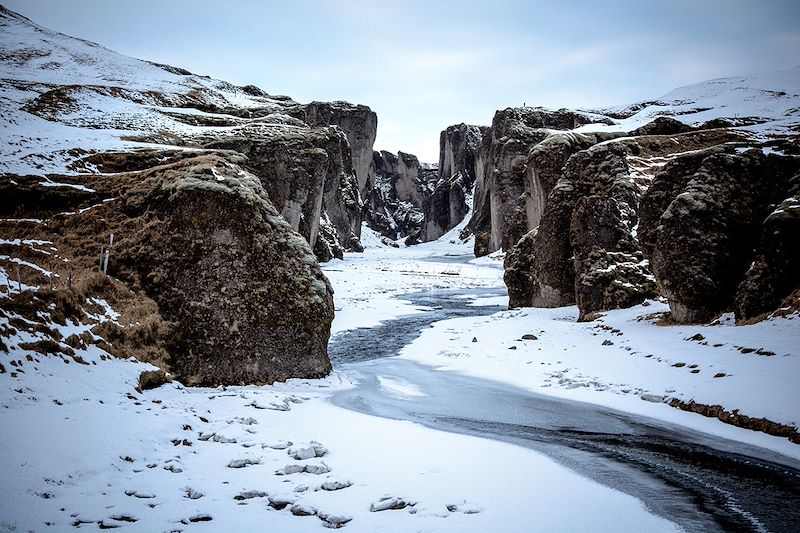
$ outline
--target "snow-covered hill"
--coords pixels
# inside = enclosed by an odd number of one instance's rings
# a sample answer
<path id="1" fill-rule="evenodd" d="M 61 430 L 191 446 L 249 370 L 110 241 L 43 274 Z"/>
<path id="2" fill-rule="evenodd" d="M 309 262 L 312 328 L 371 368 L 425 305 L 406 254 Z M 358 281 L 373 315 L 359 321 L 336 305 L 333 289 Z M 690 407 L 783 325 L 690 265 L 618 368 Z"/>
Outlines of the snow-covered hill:
<path id="1" fill-rule="evenodd" d="M 800 127 L 800 66 L 787 70 L 715 79 L 674 89 L 657 99 L 591 111 L 613 119 L 614 125 L 600 126 L 594 124 L 581 127 L 580 131 L 630 131 L 643 126 L 659 116 L 669 116 L 694 127 L 714 119 L 723 119 L 720 125 L 740 126 L 744 130 L 763 136 L 797 132 Z"/>
<path id="2" fill-rule="evenodd" d="M 86 153 L 115 149 L 132 149 L 143 144 L 130 141 L 134 137 L 160 135 L 152 140 L 201 136 L 209 130 L 232 129 L 250 123 L 302 125 L 297 121 L 279 113 L 281 109 L 297 104 L 288 97 L 270 96 L 253 86 L 241 87 L 169 66 L 156 64 L 122 55 L 94 43 L 55 32 L 37 25 L 28 19 L 0 6 L 0 130 L 4 141 L 0 147 L 0 172 L 24 174 L 67 173 L 88 169 L 71 165 Z"/>

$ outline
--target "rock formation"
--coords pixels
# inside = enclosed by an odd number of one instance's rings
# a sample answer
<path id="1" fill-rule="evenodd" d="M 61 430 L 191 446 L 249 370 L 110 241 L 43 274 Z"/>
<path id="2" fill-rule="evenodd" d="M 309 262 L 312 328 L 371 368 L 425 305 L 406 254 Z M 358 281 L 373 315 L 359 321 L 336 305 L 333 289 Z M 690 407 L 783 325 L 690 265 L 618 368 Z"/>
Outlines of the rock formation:
<path id="1" fill-rule="evenodd" d="M 78 280 L 96 270 L 98 245 L 112 233 L 115 237 L 105 285 L 119 279 L 127 289 L 116 288 L 117 308 L 124 313 L 128 300 L 146 298 L 156 303 L 146 317 L 138 317 L 153 327 L 129 330 L 126 323 L 108 325 L 107 338 L 131 347 L 119 355 L 146 354 L 152 349 L 165 351 L 164 366 L 185 384 L 208 386 L 271 382 L 292 377 L 321 377 L 331 371 L 326 349 L 333 315 L 332 291 L 305 239 L 296 233 L 274 208 L 259 179 L 239 166 L 246 161 L 241 155 L 207 155 L 170 161 L 143 171 L 104 176 L 80 176 L 72 179 L 93 192 L 90 199 L 81 194 L 71 200 L 84 207 L 67 216 L 54 214 L 46 224 L 30 229 L 70 256 L 70 267 Z M 17 179 L 22 187 L 48 197 L 51 192 L 34 180 Z M 69 196 L 82 190 L 68 189 L 60 194 Z"/>
<path id="2" fill-rule="evenodd" d="M 549 136 L 551 130 L 570 130 L 583 124 L 591 123 L 594 119 L 586 114 L 564 110 L 550 111 L 539 108 L 507 108 L 496 113 L 491 126 L 483 136 L 476 166 L 476 181 L 473 216 L 469 226 L 475 237 L 475 255 L 482 256 L 499 249 L 510 250 L 524 234 L 536 227 L 536 218 L 540 213 L 542 200 L 549 192 L 548 187 L 555 183 L 547 174 L 547 169 L 541 177 L 529 163 L 532 149 Z M 552 169 L 553 165 L 539 158 L 540 166 Z M 528 221 L 529 212 L 535 220 Z"/>
<path id="3" fill-rule="evenodd" d="M 692 279 L 686 271 L 670 271 L 669 265 L 688 260 L 686 247 L 661 263 L 655 260 L 654 248 L 675 246 L 687 233 L 683 230 L 657 241 L 665 227 L 663 215 L 696 175 L 700 166 L 709 156 L 733 149 L 721 147 L 726 143 L 744 141 L 742 135 L 727 129 L 705 130 L 693 129 L 685 133 L 665 135 L 636 135 L 599 144 L 597 136 L 568 133 L 554 133 L 531 150 L 528 164 L 530 175 L 539 180 L 534 187 L 546 187 L 558 178 L 544 202 L 529 212 L 528 219 L 537 224 L 535 231 L 528 232 L 506 259 L 506 276 L 511 306 L 559 306 L 578 303 L 581 319 L 591 318 L 594 312 L 633 305 L 662 294 L 676 302 L 674 319 L 678 321 L 702 320 L 699 314 L 691 315 L 668 286 L 667 278 L 698 290 L 698 279 Z M 674 127 L 668 122 L 641 131 Z M 567 162 L 561 170 L 555 170 L 565 158 Z M 736 290 L 728 288 L 724 291 L 730 296 Z M 662 164 L 664 170 L 653 177 Z"/>
<path id="4" fill-rule="evenodd" d="M 384 151 L 373 153 L 373 161 L 368 182 L 371 187 L 365 202 L 365 216 L 370 227 L 391 240 L 405 238 L 408 244 L 415 244 L 421 241 L 423 228 L 424 215 L 423 210 L 437 176 L 437 170 L 421 164 L 416 156 L 401 151 L 397 155 Z"/>
<path id="5" fill-rule="evenodd" d="M 307 130 L 261 133 L 245 127 L 234 136 L 215 139 L 204 144 L 205 148 L 233 150 L 248 156 L 246 167 L 259 176 L 273 203 L 295 231 L 304 236 L 315 250 L 321 221 L 324 216 L 330 227 L 323 237 L 327 240 L 319 249 L 340 248 L 350 251 L 363 251 L 359 240 L 361 224 L 361 204 L 348 141 L 342 130 L 334 125 Z"/>
<path id="6" fill-rule="evenodd" d="M 473 188 L 475 183 L 475 164 L 481 144 L 482 137 L 488 128 L 463 124 L 451 126 L 440 133 L 440 155 L 438 180 L 425 204 L 423 241 L 435 240 L 460 223 L 471 209 Z"/>
<path id="7" fill-rule="evenodd" d="M 339 126 L 346 134 L 351 149 L 353 165 L 358 182 L 358 192 L 365 192 L 373 156 L 373 147 L 377 132 L 377 116 L 369 107 L 362 105 L 354 105 L 347 102 L 336 101 L 334 102 L 315 102 L 292 109 L 288 113 L 313 127 L 332 125 Z"/>
<path id="8" fill-rule="evenodd" d="M 790 179 L 800 171 L 800 159 L 773 155 L 766 156 L 758 149 L 740 153 L 728 148 L 695 155 L 681 164 L 681 170 L 689 169 L 690 173 L 677 172 L 672 167 L 657 176 L 654 193 L 662 196 L 648 202 L 652 206 L 670 203 L 648 230 L 648 246 L 652 244 L 652 267 L 660 289 L 669 302 L 673 319 L 678 322 L 704 322 L 731 308 L 736 300 L 739 317 L 748 318 L 771 310 L 798 285 L 796 276 L 789 273 L 795 259 L 786 239 L 793 235 L 792 213 L 784 220 L 782 210 L 774 208 L 788 198 L 787 207 L 794 202 L 790 195 Z"/>
<path id="9" fill-rule="evenodd" d="M 800 175 L 796 174 L 790 181 L 789 195 L 764 219 L 756 257 L 737 290 L 735 310 L 737 319 L 749 320 L 782 307 L 784 300 L 790 300 L 792 293 L 797 293 L 800 286 L 798 275 L 800 271 L 800 200 Z"/>

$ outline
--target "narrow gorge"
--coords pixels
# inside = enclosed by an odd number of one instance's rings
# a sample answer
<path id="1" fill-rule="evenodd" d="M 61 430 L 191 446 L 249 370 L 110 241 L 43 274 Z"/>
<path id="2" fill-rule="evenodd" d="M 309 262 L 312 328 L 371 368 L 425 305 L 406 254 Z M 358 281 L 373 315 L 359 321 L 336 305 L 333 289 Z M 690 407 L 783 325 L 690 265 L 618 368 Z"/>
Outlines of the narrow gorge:
<path id="1" fill-rule="evenodd" d="M 524 105 L 496 110 L 489 124 L 441 124 L 437 162 L 380 143 L 381 119 L 368 105 L 337 100 L 303 103 L 253 85 L 237 85 L 174 66 L 128 57 L 89 41 L 54 31 L 0 5 L 0 412 L 9 431 L 0 442 L 0 470 L 11 472 L 0 485 L 0 532 L 55 526 L 189 531 L 208 522 L 218 530 L 294 527 L 302 519 L 309 530 L 345 527 L 350 521 L 380 530 L 510 531 L 531 523 L 526 506 L 540 504 L 541 530 L 620 526 L 621 530 L 789 530 L 798 511 L 775 512 L 780 502 L 796 503 L 800 479 L 799 416 L 793 397 L 797 380 L 800 296 L 800 68 L 709 80 L 629 105 L 592 109 L 553 109 Z M 573 513 L 572 490 L 594 515 Z M 519 484 L 507 499 L 505 479 Z"/>

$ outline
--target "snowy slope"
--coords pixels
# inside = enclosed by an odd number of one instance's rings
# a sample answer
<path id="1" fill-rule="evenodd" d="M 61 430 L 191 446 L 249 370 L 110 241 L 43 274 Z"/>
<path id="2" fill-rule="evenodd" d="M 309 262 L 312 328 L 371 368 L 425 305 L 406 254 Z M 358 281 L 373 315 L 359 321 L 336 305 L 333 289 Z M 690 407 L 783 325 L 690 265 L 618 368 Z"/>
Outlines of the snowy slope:
<path id="1" fill-rule="evenodd" d="M 249 113 L 261 117 L 278 114 L 277 123 L 293 122 L 279 112 L 295 102 L 285 97 L 272 97 L 225 82 L 121 55 L 94 43 L 64 35 L 39 26 L 27 19 L 0 6 L 0 133 L 4 141 L 0 147 L 0 171 L 22 174 L 70 173 L 69 164 L 87 152 L 134 148 L 142 145 L 122 139 L 153 133 L 178 135 L 183 138 L 199 136 L 210 130 L 231 129 L 249 123 Z M 223 117 L 230 126 L 194 126 L 175 118 L 175 114 L 203 115 L 208 109 L 218 113 L 235 111 L 245 118 Z"/>
<path id="2" fill-rule="evenodd" d="M 81 320 L 61 325 L 45 311 L 37 323 L 15 312 L 0 305 L 0 341 L 10 349 L 0 357 L 0 531 L 29 531 L 120 528 L 127 531 L 322 531 L 345 522 L 345 531 L 531 531 L 532 524 L 544 531 L 677 531 L 678 527 L 650 513 L 641 501 L 598 484 L 531 450 L 475 437 L 439 432 L 408 422 L 375 418 L 336 407 L 325 400 L 333 393 L 353 386 L 348 376 L 337 372 L 323 380 L 293 380 L 264 387 L 186 388 L 175 382 L 144 392 L 135 389 L 139 373 L 154 367 L 136 361 L 112 358 L 94 343 L 69 353 L 39 353 L 31 343 L 48 340 L 47 329 L 59 330 L 66 343 L 71 334 L 86 334 L 98 322 L 120 319 L 105 301 L 95 301 Z M 408 311 L 411 306 L 389 305 L 390 296 L 401 291 L 497 285 L 501 271 L 499 265 L 475 264 L 461 267 L 431 258 L 436 246 L 402 249 L 375 247 L 362 257 L 332 262 L 326 267 L 340 298 L 336 330 L 348 329 Z M 385 383 L 400 393 L 416 393 L 399 383 Z M 378 511 L 401 500 L 407 504 L 403 509 Z M 0 285 L 14 291 L 14 281 L 0 280 Z M 44 249 L 47 243 L 25 243 Z"/>
<path id="3" fill-rule="evenodd" d="M 612 107 L 591 111 L 612 118 L 616 124 L 610 125 L 594 124 L 581 127 L 577 131 L 631 131 L 648 123 L 658 116 L 669 116 L 687 124 L 695 126 L 714 119 L 730 119 L 732 125 L 738 125 L 749 131 L 762 135 L 795 132 L 800 124 L 800 66 L 788 70 L 716 79 L 674 89 L 656 100 L 640 102 L 635 104 Z"/>

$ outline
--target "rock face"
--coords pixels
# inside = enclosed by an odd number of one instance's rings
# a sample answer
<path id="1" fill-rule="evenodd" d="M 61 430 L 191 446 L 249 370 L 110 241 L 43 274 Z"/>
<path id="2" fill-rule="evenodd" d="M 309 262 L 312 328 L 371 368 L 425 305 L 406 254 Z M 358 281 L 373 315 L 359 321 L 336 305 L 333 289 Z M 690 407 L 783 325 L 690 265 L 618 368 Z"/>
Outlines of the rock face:
<path id="1" fill-rule="evenodd" d="M 533 292 L 534 284 L 533 273 L 534 263 L 533 246 L 537 231 L 536 229 L 527 233 L 507 254 L 504 260 L 504 282 L 508 289 L 509 303 L 509 308 L 528 307 L 533 306 Z"/>
<path id="2" fill-rule="evenodd" d="M 541 211 L 542 200 L 549 192 L 548 187 L 555 183 L 547 173 L 553 171 L 554 165 L 544 160 L 547 156 L 539 158 L 540 169 L 545 169 L 542 177 L 529 163 L 532 149 L 549 136 L 550 130 L 561 130 L 572 129 L 580 125 L 592 122 L 592 118 L 584 114 L 565 110 L 549 111 L 539 108 L 507 108 L 496 113 L 491 126 L 483 136 L 476 166 L 476 182 L 473 217 L 469 227 L 475 237 L 475 255 L 482 256 L 499 249 L 510 250 L 524 234 L 536 227 L 536 218 Z"/>
<path id="3" fill-rule="evenodd" d="M 390 239 L 406 238 L 408 244 L 415 244 L 421 241 L 424 217 L 423 209 L 437 175 L 436 169 L 423 166 L 414 155 L 400 152 L 396 155 L 385 151 L 373 153 L 373 164 L 368 182 L 372 187 L 366 199 L 365 208 L 365 216 L 371 228 Z"/>
<path id="4" fill-rule="evenodd" d="M 589 195 L 579 199 L 572 214 L 570 228 L 570 243 L 574 253 L 573 263 L 575 274 L 574 292 L 580 313 L 579 321 L 591 317 L 594 312 L 610 309 L 626 308 L 657 296 L 655 280 L 649 270 L 648 265 L 631 234 L 630 206 L 612 195 Z"/>
<path id="5" fill-rule="evenodd" d="M 789 197 L 783 200 L 773 212 L 768 215 L 763 224 L 756 258 L 737 290 L 735 310 L 737 319 L 746 320 L 756 318 L 765 313 L 773 311 L 782 306 L 782 302 L 800 287 L 798 276 L 800 269 L 800 205 L 800 176 L 794 175 Z"/>
<path id="6" fill-rule="evenodd" d="M 334 102 L 313 102 L 290 111 L 288 113 L 313 127 L 329 125 L 339 126 L 345 133 L 351 148 L 353 165 L 358 182 L 358 192 L 365 191 L 373 156 L 373 147 L 377 132 L 377 115 L 369 107 L 362 105 L 354 105 L 347 102 L 336 101 Z"/>
<path id="7" fill-rule="evenodd" d="M 260 180 L 237 165 L 244 160 L 205 156 L 133 174 L 115 176 L 113 180 L 96 179 L 92 186 L 99 191 L 112 187 L 120 194 L 91 216 L 103 216 L 118 239 L 109 273 L 145 293 L 158 303 L 160 315 L 176 326 L 166 341 L 169 369 L 185 384 L 213 386 L 224 384 L 267 383 L 292 377 L 321 377 L 331 371 L 326 349 L 333 315 L 332 291 L 306 241 L 297 234 L 272 206 Z M 81 217 L 69 219 L 70 230 L 80 236 Z"/>
<path id="8" fill-rule="evenodd" d="M 531 224 L 536 224 L 536 231 L 527 233 L 506 258 L 506 278 L 512 306 L 555 307 L 577 303 L 581 319 L 589 319 L 598 311 L 630 306 L 659 295 L 659 290 L 649 264 L 657 222 L 668 205 L 684 186 L 704 156 L 717 150 L 709 147 L 741 138 L 727 131 L 693 131 L 685 134 L 635 136 L 617 140 L 605 136 L 554 133 L 531 150 L 528 162 L 529 182 L 528 191 L 552 187 L 546 199 L 535 203 L 527 216 Z M 665 163 L 663 174 L 669 178 L 653 180 L 653 173 Z"/>
<path id="9" fill-rule="evenodd" d="M 482 136 L 489 128 L 462 124 L 449 127 L 440 134 L 440 155 L 438 180 L 425 205 L 423 241 L 431 241 L 437 239 L 462 221 L 471 208 L 472 193 L 475 182 L 475 164 L 481 144 Z"/>
<path id="10" fill-rule="evenodd" d="M 216 139 L 205 144 L 206 148 L 234 150 L 249 157 L 246 166 L 259 177 L 271 200 L 293 229 L 305 237 L 313 249 L 317 249 L 320 222 L 324 217 L 329 227 L 322 237 L 327 240 L 319 249 L 339 248 L 357 251 L 363 250 L 359 240 L 361 220 L 361 211 L 357 181 L 353 169 L 349 142 L 339 127 L 322 127 L 296 132 L 292 131 L 268 135 L 242 134 L 236 137 Z"/>
<path id="11" fill-rule="evenodd" d="M 575 289 L 583 283 L 582 276 L 588 273 L 584 269 L 590 265 L 589 256 L 594 248 L 612 251 L 628 247 L 620 241 L 636 223 L 636 192 L 630 177 L 624 149 L 616 145 L 600 145 L 576 154 L 570 158 L 564 170 L 564 176 L 551 191 L 533 245 L 534 262 L 532 300 L 533 306 L 556 307 L 575 303 Z M 576 213 L 577 204 L 585 198 L 580 211 Z M 573 242 L 579 247 L 580 255 L 573 248 Z M 592 208 L 600 209 L 596 214 Z"/>
<path id="12" fill-rule="evenodd" d="M 691 174 L 675 177 L 672 172 L 659 174 L 656 181 L 672 180 L 670 185 L 660 185 L 656 191 L 664 197 L 651 201 L 651 205 L 664 204 L 669 197 L 665 191 L 677 192 L 659 218 L 657 227 L 648 229 L 649 240 L 652 244 L 652 267 L 662 294 L 668 299 L 674 320 L 678 322 L 705 322 L 732 307 L 739 287 L 738 308 L 740 317 L 749 317 L 773 308 L 797 286 L 797 277 L 784 270 L 795 261 L 783 240 L 792 234 L 792 223 L 785 224 L 779 211 L 773 218 L 774 206 L 787 198 L 790 187 L 790 179 L 800 168 L 797 158 L 764 155 L 760 149 L 738 154 L 729 148 L 698 156 L 687 162 L 685 168 L 698 167 Z M 757 259 L 755 252 L 763 233 L 761 253 Z"/>

